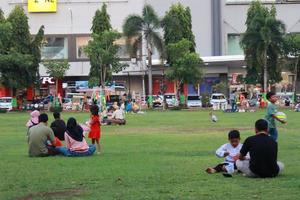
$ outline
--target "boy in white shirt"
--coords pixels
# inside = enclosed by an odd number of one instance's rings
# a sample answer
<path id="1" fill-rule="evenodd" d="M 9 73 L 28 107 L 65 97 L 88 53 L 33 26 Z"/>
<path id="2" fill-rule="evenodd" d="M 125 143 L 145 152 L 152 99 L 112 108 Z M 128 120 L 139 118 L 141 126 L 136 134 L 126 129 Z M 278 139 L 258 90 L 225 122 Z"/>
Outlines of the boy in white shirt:
<path id="1" fill-rule="evenodd" d="M 239 153 L 242 147 L 242 145 L 240 142 L 240 134 L 238 130 L 233 130 L 228 133 L 228 137 L 229 143 L 227 143 L 221 146 L 216 152 L 216 156 L 221 158 L 225 158 L 224 162 L 214 167 L 210 167 L 206 169 L 206 172 L 210 174 L 215 173 L 221 172 L 230 174 L 234 173 L 235 168 L 235 161 L 238 160 Z"/>

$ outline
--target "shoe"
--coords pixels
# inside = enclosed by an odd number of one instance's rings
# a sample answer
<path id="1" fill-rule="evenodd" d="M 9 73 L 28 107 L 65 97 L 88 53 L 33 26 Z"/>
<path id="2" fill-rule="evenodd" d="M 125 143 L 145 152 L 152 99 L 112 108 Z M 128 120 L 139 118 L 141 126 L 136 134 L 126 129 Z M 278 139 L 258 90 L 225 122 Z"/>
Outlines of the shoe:
<path id="1" fill-rule="evenodd" d="M 207 168 L 206 171 L 209 175 L 210 174 L 216 173 L 216 170 L 212 168 Z"/>

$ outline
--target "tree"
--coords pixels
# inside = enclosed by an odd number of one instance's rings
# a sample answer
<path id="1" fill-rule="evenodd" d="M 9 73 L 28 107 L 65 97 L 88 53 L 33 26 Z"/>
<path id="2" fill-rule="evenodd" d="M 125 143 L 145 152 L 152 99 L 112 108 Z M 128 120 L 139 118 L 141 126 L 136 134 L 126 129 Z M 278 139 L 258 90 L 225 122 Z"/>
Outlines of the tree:
<path id="1" fill-rule="evenodd" d="M 85 51 L 88 56 L 90 60 L 91 65 L 90 74 L 89 85 L 100 85 L 105 86 L 107 81 L 112 75 L 113 72 L 118 72 L 122 70 L 126 65 L 122 65 L 119 58 L 118 53 L 120 46 L 114 42 L 121 37 L 121 34 L 116 31 L 112 30 L 110 22 L 110 18 L 107 12 L 107 7 L 104 3 L 101 10 L 97 10 L 93 19 L 93 24 L 91 29 L 93 33 L 92 34 L 92 40 L 88 44 L 85 49 Z"/>
<path id="2" fill-rule="evenodd" d="M 192 29 L 192 23 L 191 12 L 189 7 L 184 8 L 183 4 L 178 3 L 177 4 L 173 4 L 170 8 L 166 13 L 163 19 L 162 24 L 164 31 L 164 37 L 165 45 L 178 42 L 183 39 L 187 39 L 188 40 L 192 43 L 190 51 L 195 52 L 196 43 L 195 42 L 195 38 Z"/>
<path id="3" fill-rule="evenodd" d="M 295 77 L 293 85 L 294 92 L 298 91 L 297 90 L 297 84 L 298 76 L 300 76 L 300 69 L 299 71 L 300 65 L 300 35 L 298 34 L 289 34 L 285 36 L 284 51 L 287 58 L 287 60 L 291 61 L 291 70 L 295 75 Z"/>
<path id="4" fill-rule="evenodd" d="M 118 72 L 122 70 L 122 69 L 127 66 L 120 63 L 120 59 L 118 55 L 119 45 L 115 44 L 114 41 L 120 38 L 121 34 L 115 31 L 105 31 L 101 34 L 93 34 L 93 40 L 90 41 L 85 50 L 90 59 L 91 65 L 94 66 L 91 70 L 90 74 L 92 74 L 92 82 L 99 81 L 99 85 L 105 86 L 108 79 L 112 74 L 112 72 Z"/>
<path id="5" fill-rule="evenodd" d="M 54 78 L 55 78 L 56 82 L 56 95 L 58 95 L 58 80 L 60 80 L 64 78 L 66 72 L 70 67 L 70 65 L 67 60 L 45 60 L 44 62 L 43 60 L 43 65 L 44 65 L 47 71 L 45 72 L 50 76 Z"/>
<path id="6" fill-rule="evenodd" d="M 203 74 L 202 73 L 201 67 L 203 64 L 203 62 L 197 53 L 191 52 L 190 48 L 191 50 L 192 43 L 186 39 L 182 39 L 182 40 L 176 43 L 172 43 L 167 46 L 167 52 L 169 57 L 172 64 L 168 70 L 167 71 L 167 78 L 171 80 L 175 80 L 176 81 L 177 91 L 177 95 L 179 99 L 181 89 L 183 84 L 187 84 L 188 83 L 193 84 L 197 84 L 199 83 L 201 79 Z"/>
<path id="7" fill-rule="evenodd" d="M 40 50 L 44 33 L 44 27 L 42 26 L 36 36 L 32 37 L 29 32 L 28 19 L 22 7 L 16 6 L 9 15 L 6 20 L 1 10 L 0 15 L 0 64 L 1 80 L 2 84 L 13 89 L 22 88 L 29 86 L 35 83 L 37 79 L 38 75 L 38 69 L 41 55 L 40 54 Z"/>
<path id="8" fill-rule="evenodd" d="M 276 10 L 274 6 L 270 9 L 264 6 L 258 1 L 254 1 L 248 10 L 246 24 L 247 28 L 245 34 L 244 34 L 240 43 L 244 51 L 246 63 L 247 63 L 247 75 L 246 79 L 247 83 L 254 83 L 261 82 L 266 93 L 268 86 L 268 81 L 274 83 L 279 82 L 281 79 L 280 57 L 282 56 L 282 48 L 284 39 L 285 29 L 285 25 L 281 21 L 276 19 Z"/>
<path id="9" fill-rule="evenodd" d="M 142 12 L 142 16 L 138 15 L 129 15 L 126 19 L 123 25 L 123 32 L 126 37 L 135 39 L 133 46 L 137 46 L 137 44 L 142 42 L 143 38 L 145 40 L 146 44 L 148 63 L 148 74 L 149 88 L 148 95 L 152 95 L 152 56 L 154 49 L 157 49 L 161 56 L 163 53 L 164 48 L 163 41 L 160 35 L 159 30 L 161 26 L 161 22 L 159 18 L 151 5 L 145 5 Z"/>

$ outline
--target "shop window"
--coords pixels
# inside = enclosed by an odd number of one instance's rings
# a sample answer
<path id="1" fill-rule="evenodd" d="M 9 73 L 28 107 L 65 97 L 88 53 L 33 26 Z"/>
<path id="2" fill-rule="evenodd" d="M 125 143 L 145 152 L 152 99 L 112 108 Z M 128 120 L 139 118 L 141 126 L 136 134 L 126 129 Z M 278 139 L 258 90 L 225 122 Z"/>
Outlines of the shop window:
<path id="1" fill-rule="evenodd" d="M 88 43 L 91 39 L 92 38 L 88 36 L 86 37 L 77 37 L 76 40 L 76 55 L 77 59 L 88 59 L 88 57 L 84 51 L 84 49 L 88 44 Z"/>
<path id="2" fill-rule="evenodd" d="M 227 54 L 230 55 L 243 55 L 244 53 L 240 45 L 240 37 L 241 39 L 240 35 L 233 34 L 229 34 L 227 40 L 228 38 L 228 47 Z"/>
<path id="3" fill-rule="evenodd" d="M 133 57 L 137 57 L 135 56 L 131 56 L 129 52 L 128 51 L 126 43 L 126 39 L 125 38 L 121 38 L 117 40 L 116 39 L 115 44 L 116 44 L 120 46 L 118 53 L 118 55 L 119 57 L 124 59 Z"/>
<path id="4" fill-rule="evenodd" d="M 42 59 L 67 59 L 68 57 L 68 39 L 64 37 L 58 37 L 48 36 L 50 37 L 45 37 L 44 42 L 44 46 L 43 46 L 41 51 Z"/>

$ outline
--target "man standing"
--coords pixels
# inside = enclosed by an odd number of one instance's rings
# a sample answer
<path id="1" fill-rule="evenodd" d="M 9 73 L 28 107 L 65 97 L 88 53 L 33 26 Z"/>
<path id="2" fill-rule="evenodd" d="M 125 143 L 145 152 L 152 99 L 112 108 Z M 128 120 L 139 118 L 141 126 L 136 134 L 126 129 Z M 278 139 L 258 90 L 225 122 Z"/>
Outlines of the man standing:
<path id="1" fill-rule="evenodd" d="M 236 112 L 236 98 L 235 91 L 232 91 L 230 95 L 230 100 L 231 108 L 231 112 Z"/>
<path id="2" fill-rule="evenodd" d="M 283 163 L 277 161 L 277 155 L 278 149 L 277 144 L 268 134 L 268 123 L 265 119 L 261 119 L 255 122 L 255 128 L 256 136 L 251 136 L 246 139 L 240 152 L 239 160 L 236 161 L 237 169 L 249 177 L 259 177 L 263 178 L 270 177 L 275 177 L 282 171 L 284 167 Z M 250 160 L 246 160 L 245 156 L 246 156 L 249 151 L 250 156 Z"/>
<path id="3" fill-rule="evenodd" d="M 55 155 L 57 154 L 55 150 L 55 137 L 53 132 L 52 129 L 47 126 L 48 124 L 48 115 L 44 113 L 39 116 L 39 124 L 29 129 L 29 135 L 28 139 L 29 149 L 29 156 L 32 157 L 43 157 L 51 155 Z"/>
<path id="4" fill-rule="evenodd" d="M 57 137 L 59 140 L 64 141 L 64 134 L 66 130 L 66 125 L 64 121 L 60 118 L 60 113 L 56 112 L 55 113 L 54 111 L 53 116 L 55 120 L 51 124 L 51 126 L 50 126 L 54 133 L 55 137 Z"/>

